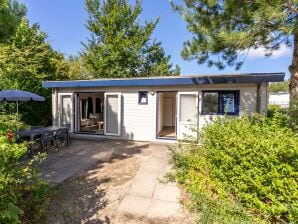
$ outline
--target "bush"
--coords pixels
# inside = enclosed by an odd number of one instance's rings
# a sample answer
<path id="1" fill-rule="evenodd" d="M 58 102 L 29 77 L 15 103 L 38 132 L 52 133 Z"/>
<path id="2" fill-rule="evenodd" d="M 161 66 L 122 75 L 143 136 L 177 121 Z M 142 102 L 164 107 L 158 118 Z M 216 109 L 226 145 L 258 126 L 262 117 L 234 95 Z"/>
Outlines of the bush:
<path id="1" fill-rule="evenodd" d="M 284 126 L 283 118 L 278 117 L 278 113 L 271 118 L 255 117 L 251 119 L 246 116 L 236 119 L 219 119 L 204 129 L 200 135 L 202 146 L 194 144 L 187 145 L 187 149 L 173 154 L 173 160 L 176 167 L 176 172 L 173 176 L 192 194 L 194 203 L 200 211 L 207 210 L 211 214 L 222 214 L 222 223 L 243 223 L 253 221 L 257 218 L 259 223 L 263 220 L 275 223 L 290 222 L 295 223 L 298 219 L 298 169 L 297 165 L 298 151 L 298 137 L 292 130 Z M 199 194 L 201 200 L 203 196 L 209 200 L 201 201 L 197 200 Z M 242 204 L 253 217 L 241 209 Z M 219 220 L 209 218 L 209 224 Z"/>
<path id="2" fill-rule="evenodd" d="M 289 113 L 289 109 L 287 108 L 282 108 L 278 105 L 269 105 L 268 108 L 267 112 L 267 116 L 269 119 L 269 121 L 273 121 L 274 119 L 279 122 L 280 126 L 287 127 L 289 127 L 290 122 Z"/>
<path id="3" fill-rule="evenodd" d="M 4 223 L 8 224 L 19 223 L 19 219 L 25 220 L 29 219 L 38 212 L 39 207 L 45 197 L 47 189 L 47 184 L 37 177 L 37 173 L 33 166 L 33 163 L 40 161 L 41 157 L 37 157 L 33 160 L 28 161 L 23 158 L 27 153 L 27 143 L 16 143 L 16 141 L 12 134 L 15 126 L 14 117 L 8 116 L 0 116 L 0 223 Z"/>

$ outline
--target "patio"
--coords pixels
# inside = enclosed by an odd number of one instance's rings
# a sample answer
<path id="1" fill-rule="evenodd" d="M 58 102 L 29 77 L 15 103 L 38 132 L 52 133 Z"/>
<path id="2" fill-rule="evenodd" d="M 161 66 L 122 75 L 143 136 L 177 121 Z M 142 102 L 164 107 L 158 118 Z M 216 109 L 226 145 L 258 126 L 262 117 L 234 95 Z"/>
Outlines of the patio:
<path id="1" fill-rule="evenodd" d="M 154 218 L 154 223 L 165 223 L 165 221 L 172 223 L 192 223 L 187 221 L 191 216 L 183 210 L 179 203 L 180 197 L 180 190 L 174 183 L 162 183 L 163 176 L 171 169 L 168 163 L 168 148 L 166 145 L 144 142 L 121 141 L 103 140 L 99 141 L 91 140 L 73 140 L 70 146 L 62 148 L 59 152 L 49 153 L 48 158 L 41 165 L 41 176 L 55 185 L 58 192 L 56 196 L 51 201 L 49 210 L 54 211 L 47 217 L 48 223 L 147 223 Z"/>

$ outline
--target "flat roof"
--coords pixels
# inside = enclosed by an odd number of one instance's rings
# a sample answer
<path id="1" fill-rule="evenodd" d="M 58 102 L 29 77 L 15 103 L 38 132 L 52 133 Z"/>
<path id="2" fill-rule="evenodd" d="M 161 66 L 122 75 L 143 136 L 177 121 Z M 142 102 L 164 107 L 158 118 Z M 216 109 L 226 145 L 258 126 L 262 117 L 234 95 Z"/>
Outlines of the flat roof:
<path id="1" fill-rule="evenodd" d="M 141 86 L 159 86 L 182 85 L 192 85 L 213 84 L 236 83 L 251 83 L 274 82 L 284 82 L 285 72 L 280 72 L 278 73 L 251 73 L 233 74 L 211 75 L 176 76 L 149 77 L 135 78 L 104 79 L 80 80 L 56 81 L 43 81 L 42 86 L 46 88 L 64 88 L 87 87 L 118 87 Z"/>

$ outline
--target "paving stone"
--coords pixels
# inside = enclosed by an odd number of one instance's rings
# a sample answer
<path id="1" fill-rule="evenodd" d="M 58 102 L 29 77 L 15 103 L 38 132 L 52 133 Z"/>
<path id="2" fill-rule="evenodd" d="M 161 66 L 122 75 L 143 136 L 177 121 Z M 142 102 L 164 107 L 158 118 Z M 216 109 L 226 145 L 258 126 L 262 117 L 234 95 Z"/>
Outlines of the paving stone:
<path id="1" fill-rule="evenodd" d="M 128 193 L 133 195 L 140 196 L 148 198 L 152 198 L 154 190 L 155 190 L 155 186 L 158 182 L 156 178 L 157 177 L 152 176 L 149 178 L 144 178 L 134 179 L 134 180 L 128 192 Z"/>
<path id="2" fill-rule="evenodd" d="M 167 146 L 163 145 L 158 145 L 154 147 L 151 154 L 152 157 L 160 158 L 165 159 L 165 158 L 169 158 L 169 150 Z"/>
<path id="3" fill-rule="evenodd" d="M 180 190 L 178 187 L 168 183 L 164 184 L 165 183 L 157 183 L 155 190 L 153 194 L 153 199 L 161 200 L 171 202 L 179 203 L 180 197 Z"/>
<path id="4" fill-rule="evenodd" d="M 145 216 L 148 212 L 149 208 L 152 203 L 152 199 L 131 195 L 126 195 L 122 201 L 118 209 L 120 212 L 134 214 L 142 216 Z"/>
<path id="5" fill-rule="evenodd" d="M 152 173 L 156 173 L 159 175 L 164 170 L 167 165 L 167 160 L 160 158 L 150 157 L 144 165 L 144 166 L 141 167 L 142 170 L 144 170 L 148 171 Z"/>
<path id="6" fill-rule="evenodd" d="M 176 216 L 179 212 L 180 210 L 180 206 L 178 203 L 162 201 L 160 200 L 153 200 L 153 201 L 148 211 L 147 216 L 147 217 L 152 218 L 163 218 Z"/>

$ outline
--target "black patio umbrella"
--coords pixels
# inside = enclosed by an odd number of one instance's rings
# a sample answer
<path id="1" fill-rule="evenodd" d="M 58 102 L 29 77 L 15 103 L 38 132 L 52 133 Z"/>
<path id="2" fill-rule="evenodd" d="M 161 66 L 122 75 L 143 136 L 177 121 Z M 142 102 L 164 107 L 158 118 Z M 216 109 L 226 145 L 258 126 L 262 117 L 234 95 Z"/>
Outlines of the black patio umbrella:
<path id="1" fill-rule="evenodd" d="M 45 97 L 44 99 L 43 97 L 28 91 L 18 90 L 3 90 L 1 91 L 0 92 L 0 101 L 12 102 L 16 102 L 17 106 L 17 122 L 18 120 L 18 103 L 21 102 L 25 102 L 32 101 L 41 102 L 45 101 Z"/>

